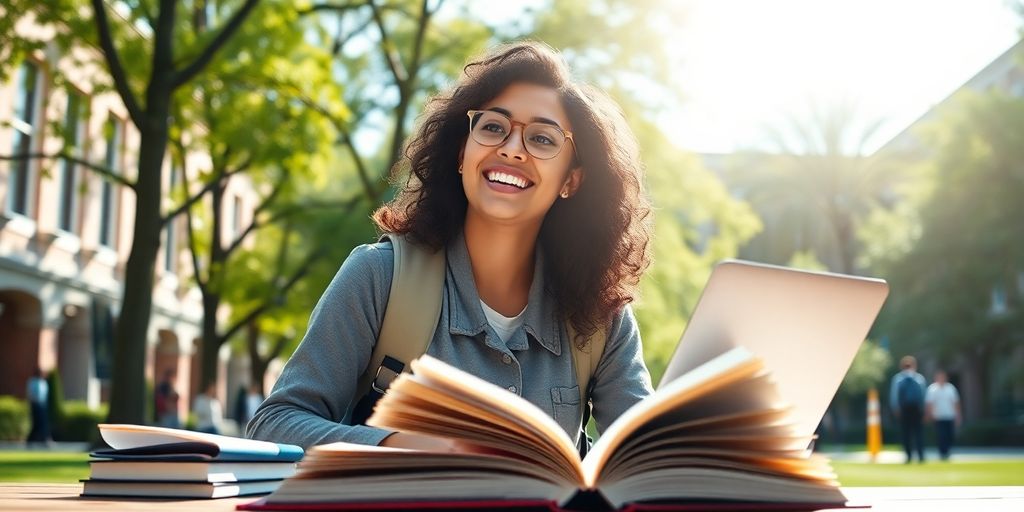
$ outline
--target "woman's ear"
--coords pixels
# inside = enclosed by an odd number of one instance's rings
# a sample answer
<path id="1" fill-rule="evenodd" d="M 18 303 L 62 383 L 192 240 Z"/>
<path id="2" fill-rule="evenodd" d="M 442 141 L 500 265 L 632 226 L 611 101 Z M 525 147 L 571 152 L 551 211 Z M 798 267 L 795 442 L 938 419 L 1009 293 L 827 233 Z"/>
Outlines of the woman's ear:
<path id="1" fill-rule="evenodd" d="M 577 167 L 570 171 L 565 183 L 561 191 L 564 199 L 575 195 L 581 185 L 583 180 L 583 176 L 581 168 Z"/>

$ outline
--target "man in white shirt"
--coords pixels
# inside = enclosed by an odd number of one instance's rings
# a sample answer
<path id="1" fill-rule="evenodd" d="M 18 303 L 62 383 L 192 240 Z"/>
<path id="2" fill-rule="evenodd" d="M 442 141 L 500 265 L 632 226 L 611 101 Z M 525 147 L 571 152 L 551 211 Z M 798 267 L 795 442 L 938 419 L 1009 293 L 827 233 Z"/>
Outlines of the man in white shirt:
<path id="1" fill-rule="evenodd" d="M 933 420 L 935 425 L 939 453 L 942 460 L 948 460 L 955 430 L 961 423 L 960 401 L 957 389 L 948 380 L 946 372 L 940 370 L 935 373 L 933 382 L 927 389 L 925 400 L 926 404 L 926 418 Z"/>
<path id="2" fill-rule="evenodd" d="M 223 412 L 220 402 L 216 396 L 216 382 L 211 382 L 207 386 L 203 393 L 198 394 L 194 399 L 193 410 L 196 420 L 196 429 L 201 432 L 216 434 L 220 434 L 223 430 L 222 424 L 223 420 Z"/>

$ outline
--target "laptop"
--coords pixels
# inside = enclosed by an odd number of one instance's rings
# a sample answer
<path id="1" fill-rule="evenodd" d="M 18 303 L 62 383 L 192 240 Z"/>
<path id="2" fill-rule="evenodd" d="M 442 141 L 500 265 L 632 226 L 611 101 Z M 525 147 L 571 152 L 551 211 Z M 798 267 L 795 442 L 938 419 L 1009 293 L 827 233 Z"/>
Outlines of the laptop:
<path id="1" fill-rule="evenodd" d="M 700 365 L 736 346 L 743 346 L 764 360 L 767 369 L 771 371 L 781 396 L 794 407 L 799 435 L 811 435 L 816 428 L 874 321 L 888 293 L 888 285 L 884 280 L 801 270 L 728 259 L 716 265 L 660 382 L 660 387 Z"/>

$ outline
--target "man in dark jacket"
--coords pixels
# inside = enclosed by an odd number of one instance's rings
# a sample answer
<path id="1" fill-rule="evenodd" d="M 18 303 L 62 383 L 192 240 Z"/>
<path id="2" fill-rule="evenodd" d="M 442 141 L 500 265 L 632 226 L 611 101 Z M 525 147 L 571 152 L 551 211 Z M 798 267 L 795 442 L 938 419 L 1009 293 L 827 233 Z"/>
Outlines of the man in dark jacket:
<path id="1" fill-rule="evenodd" d="M 902 432 L 903 444 L 907 457 L 906 463 L 911 463 L 913 456 L 913 451 L 917 452 L 919 462 L 924 462 L 923 445 L 923 424 L 926 382 L 923 376 L 916 371 L 917 367 L 916 359 L 909 355 L 903 357 L 900 362 L 901 371 L 892 378 L 890 392 L 890 407 L 900 424 Z"/>

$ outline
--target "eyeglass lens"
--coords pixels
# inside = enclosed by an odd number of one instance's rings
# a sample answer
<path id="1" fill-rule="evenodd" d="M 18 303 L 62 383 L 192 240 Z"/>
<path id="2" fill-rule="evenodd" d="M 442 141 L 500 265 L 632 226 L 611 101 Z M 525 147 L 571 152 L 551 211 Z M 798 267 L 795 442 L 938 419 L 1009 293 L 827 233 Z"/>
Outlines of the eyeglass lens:
<path id="1" fill-rule="evenodd" d="M 523 143 L 530 155 L 540 159 L 549 159 L 558 155 L 566 141 L 565 135 L 559 128 L 546 123 L 534 122 L 525 125 L 522 131 Z M 512 131 L 512 123 L 510 119 L 498 112 L 484 111 L 474 115 L 471 120 L 471 131 L 473 139 L 478 143 L 485 146 L 496 146 L 505 142 Z"/>

